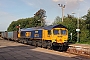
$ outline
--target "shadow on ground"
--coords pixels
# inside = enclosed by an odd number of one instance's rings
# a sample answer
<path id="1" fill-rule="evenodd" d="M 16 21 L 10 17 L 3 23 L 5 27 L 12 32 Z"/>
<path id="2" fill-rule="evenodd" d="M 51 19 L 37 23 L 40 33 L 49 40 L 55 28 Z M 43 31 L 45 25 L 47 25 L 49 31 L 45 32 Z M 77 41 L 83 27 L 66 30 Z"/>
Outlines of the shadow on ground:
<path id="1" fill-rule="evenodd" d="M 66 57 L 63 56 L 51 54 L 39 51 L 34 51 L 38 49 L 37 48 L 32 46 L 9 46 L 7 47 L 0 47 L 0 60 L 80 60 L 80 58 L 77 58 L 80 56 L 70 57 L 72 58 L 65 56 Z M 82 60 L 84 60 L 83 58 Z"/>

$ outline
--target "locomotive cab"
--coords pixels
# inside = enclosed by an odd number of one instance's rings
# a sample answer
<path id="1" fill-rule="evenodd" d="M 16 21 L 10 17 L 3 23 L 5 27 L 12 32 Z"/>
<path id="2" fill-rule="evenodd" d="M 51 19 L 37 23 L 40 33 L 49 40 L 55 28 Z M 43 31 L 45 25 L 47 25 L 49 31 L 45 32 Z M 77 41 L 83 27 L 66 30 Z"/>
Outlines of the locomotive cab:
<path id="1" fill-rule="evenodd" d="M 54 28 L 52 31 L 52 38 L 53 42 L 60 43 L 62 43 L 67 42 L 68 36 L 67 29 L 63 28 Z"/>

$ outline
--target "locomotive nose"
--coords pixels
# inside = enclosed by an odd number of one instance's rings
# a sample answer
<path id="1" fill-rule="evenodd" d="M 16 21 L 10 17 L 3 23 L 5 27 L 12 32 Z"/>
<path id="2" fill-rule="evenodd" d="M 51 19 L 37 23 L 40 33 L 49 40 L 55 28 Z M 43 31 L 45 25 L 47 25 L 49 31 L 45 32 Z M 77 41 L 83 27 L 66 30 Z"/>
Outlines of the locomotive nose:
<path id="1" fill-rule="evenodd" d="M 57 39 L 57 41 L 56 39 L 57 43 L 63 43 L 63 40 L 61 39 Z"/>

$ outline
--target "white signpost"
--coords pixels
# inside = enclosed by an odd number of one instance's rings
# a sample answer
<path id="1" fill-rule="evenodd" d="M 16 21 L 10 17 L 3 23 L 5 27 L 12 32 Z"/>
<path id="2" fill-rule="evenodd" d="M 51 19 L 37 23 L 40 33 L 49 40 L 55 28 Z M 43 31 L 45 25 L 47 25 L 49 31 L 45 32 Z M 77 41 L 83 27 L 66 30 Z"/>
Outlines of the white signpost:
<path id="1" fill-rule="evenodd" d="M 79 30 L 81 29 L 76 29 L 77 32 L 81 31 Z"/>

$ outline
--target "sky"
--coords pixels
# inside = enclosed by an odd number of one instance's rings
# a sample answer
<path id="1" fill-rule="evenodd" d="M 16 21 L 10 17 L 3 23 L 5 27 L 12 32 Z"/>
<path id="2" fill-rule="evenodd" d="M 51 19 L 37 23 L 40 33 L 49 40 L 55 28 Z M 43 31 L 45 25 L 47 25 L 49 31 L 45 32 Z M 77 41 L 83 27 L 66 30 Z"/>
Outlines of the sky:
<path id="1" fill-rule="evenodd" d="M 90 7 L 90 0 L 0 0 L 0 31 L 6 31 L 8 27 L 12 21 L 17 21 L 18 19 L 27 18 L 33 17 L 36 12 L 40 9 L 44 9 L 46 12 L 46 17 L 47 15 L 46 22 L 49 26 L 53 21 L 54 21 L 57 16 L 63 17 L 62 16 L 62 11 L 61 7 L 58 6 L 58 4 L 62 4 L 65 5 L 64 12 L 65 17 L 67 14 L 72 14 L 72 12 L 76 13 L 74 15 L 78 17 L 80 17 L 86 15 L 88 10 Z"/>

